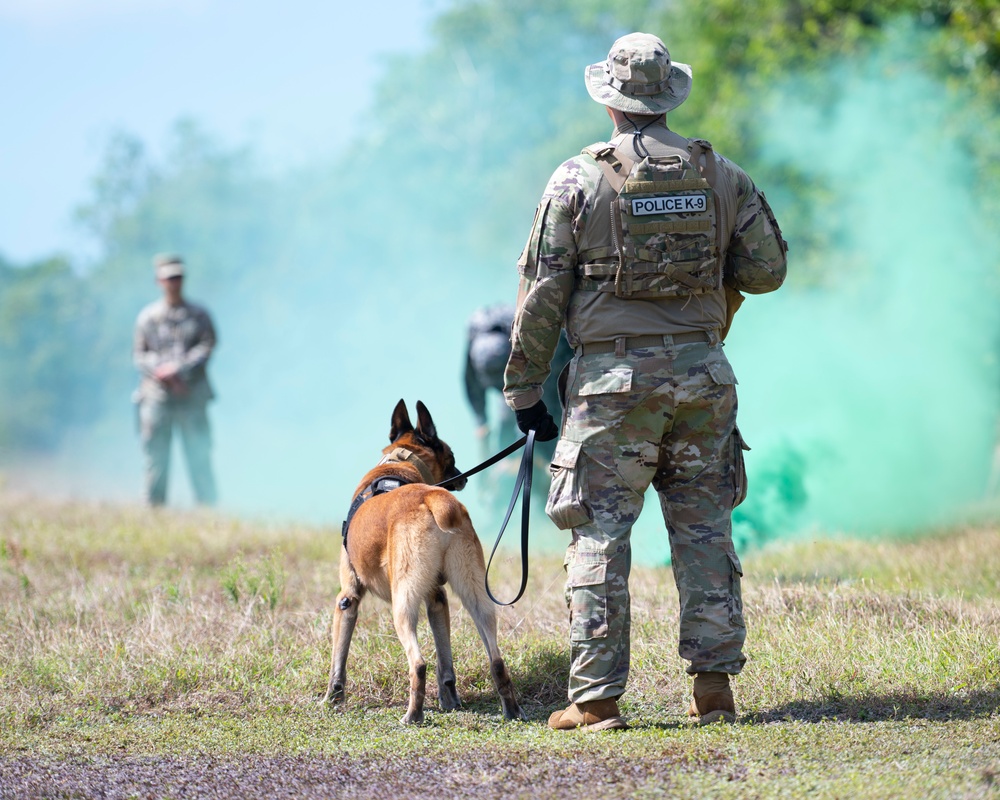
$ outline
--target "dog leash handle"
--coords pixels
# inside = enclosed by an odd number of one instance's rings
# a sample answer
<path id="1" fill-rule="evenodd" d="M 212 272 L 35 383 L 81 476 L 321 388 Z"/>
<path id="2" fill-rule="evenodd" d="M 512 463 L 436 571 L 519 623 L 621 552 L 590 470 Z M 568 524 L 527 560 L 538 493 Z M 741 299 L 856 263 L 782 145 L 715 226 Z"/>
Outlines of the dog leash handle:
<path id="1" fill-rule="evenodd" d="M 528 577 L 528 548 L 530 495 L 533 467 L 533 450 L 535 438 L 535 430 L 530 430 L 524 440 L 524 450 L 511 499 L 488 562 L 485 577 L 485 588 L 490 599 L 496 604 L 502 606 L 512 605 L 520 599 L 525 590 Z M 522 488 L 521 565 L 521 584 L 516 596 L 510 602 L 502 602 L 497 599 L 490 589 L 488 575 L 491 564 L 516 504 L 519 492 Z"/>

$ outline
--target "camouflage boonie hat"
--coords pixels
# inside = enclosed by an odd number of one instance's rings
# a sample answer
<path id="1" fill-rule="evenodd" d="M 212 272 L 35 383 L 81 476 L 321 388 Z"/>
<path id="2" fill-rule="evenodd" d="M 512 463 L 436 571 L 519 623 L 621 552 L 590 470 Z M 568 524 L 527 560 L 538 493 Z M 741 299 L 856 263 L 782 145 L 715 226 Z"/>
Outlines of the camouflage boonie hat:
<path id="1" fill-rule="evenodd" d="M 161 280 L 184 275 L 184 264 L 183 260 L 180 256 L 172 254 L 161 253 L 156 255 L 153 260 L 156 278 Z"/>
<path id="2" fill-rule="evenodd" d="M 593 99 L 602 104 L 627 113 L 644 114 L 659 114 L 671 111 L 686 100 L 691 90 L 692 71 L 689 65 L 671 61 L 669 53 L 662 40 L 651 34 L 636 32 L 619 38 L 613 45 L 606 61 L 590 65 L 585 70 L 587 89 Z"/>

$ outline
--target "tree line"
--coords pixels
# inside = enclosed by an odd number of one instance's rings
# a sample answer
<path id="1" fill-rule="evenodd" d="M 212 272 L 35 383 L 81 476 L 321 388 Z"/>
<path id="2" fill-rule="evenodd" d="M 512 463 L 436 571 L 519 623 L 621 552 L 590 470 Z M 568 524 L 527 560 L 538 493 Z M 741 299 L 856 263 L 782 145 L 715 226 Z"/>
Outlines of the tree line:
<path id="1" fill-rule="evenodd" d="M 317 371 L 329 368 L 330 353 L 345 353 L 369 311 L 343 299 L 399 290 L 415 303 L 431 297 L 444 308 L 511 293 L 512 269 L 540 190 L 557 162 L 607 135 L 607 121 L 582 89 L 583 65 L 602 58 L 615 37 L 634 29 L 661 33 L 675 57 L 696 67 L 691 99 L 671 115 L 671 125 L 686 134 L 705 136 L 781 198 L 786 236 L 796 242 L 800 284 L 822 283 L 808 256 L 829 246 L 812 223 L 827 211 L 822 185 L 764 154 L 767 134 L 760 115 L 791 75 L 823 88 L 816 103 L 832 102 L 836 71 L 864 59 L 901 29 L 916 45 L 903 67 L 922 70 L 945 86 L 955 101 L 955 115 L 944 121 L 970 154 L 984 210 L 995 215 L 1000 205 L 1000 7 L 998 0 L 706 0 L 700 3 L 666 4 L 649 0 L 458 0 L 434 22 L 430 43 L 423 52 L 392 57 L 376 85 L 369 113 L 353 145 L 314 164 L 274 176 L 250 149 L 218 142 L 193 119 L 177 122 L 167 156 L 154 161 L 140 141 L 124 132 L 111 139 L 78 218 L 100 245 L 99 261 L 82 271 L 69 253 L 22 265 L 0 260 L 0 448 L 17 451 L 56 448 L 66 430 L 98 419 L 127 396 L 134 379 L 130 362 L 131 326 L 138 308 L 152 295 L 150 256 L 165 246 L 195 259 L 199 295 L 223 297 L 221 339 L 248 343 L 247 351 L 264 353 L 257 377 L 286 371 L 288 351 Z M 292 390 L 291 413 L 318 413 L 321 400 Z M 403 209 L 378 204 L 386 196 L 410 198 Z M 253 374 L 242 377 L 234 392 L 252 391 Z M 262 346 L 281 332 L 286 351 Z"/>

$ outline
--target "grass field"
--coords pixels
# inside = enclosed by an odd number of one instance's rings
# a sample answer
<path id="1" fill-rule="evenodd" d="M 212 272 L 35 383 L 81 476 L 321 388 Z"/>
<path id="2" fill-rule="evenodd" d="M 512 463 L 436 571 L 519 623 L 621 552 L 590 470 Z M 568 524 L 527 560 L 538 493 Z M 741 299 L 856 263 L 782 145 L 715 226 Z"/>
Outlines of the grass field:
<path id="1" fill-rule="evenodd" d="M 438 712 L 429 629 L 420 629 L 429 665 L 427 725 L 413 729 L 400 726 L 407 692 L 406 662 L 383 603 L 366 599 L 349 661 L 348 704 L 342 709 L 323 709 L 339 541 L 337 529 L 247 522 L 206 514 L 49 502 L 0 492 L 0 798 L 261 797 L 410 797 L 961 798 L 1000 797 L 1000 526 L 983 521 L 904 540 L 811 539 L 744 554 L 749 663 L 735 685 L 740 720 L 733 726 L 690 727 L 684 719 L 691 684 L 676 653 L 677 600 L 670 569 L 638 567 L 633 571 L 633 673 L 622 706 L 631 730 L 601 734 L 553 733 L 544 724 L 550 710 L 564 706 L 567 665 L 561 558 L 533 555 L 528 589 L 519 604 L 501 613 L 501 641 L 529 722 L 503 722 L 481 645 L 465 611 L 454 612 L 455 658 L 464 710 Z M 494 592 L 509 596 L 517 586 L 519 560 L 511 553 L 490 575 Z"/>

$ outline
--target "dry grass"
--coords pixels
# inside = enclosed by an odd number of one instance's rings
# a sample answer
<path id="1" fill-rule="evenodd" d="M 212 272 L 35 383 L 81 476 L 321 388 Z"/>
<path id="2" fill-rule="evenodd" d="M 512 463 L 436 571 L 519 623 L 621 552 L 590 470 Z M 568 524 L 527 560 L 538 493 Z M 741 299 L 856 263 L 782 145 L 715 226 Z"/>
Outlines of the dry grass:
<path id="1" fill-rule="evenodd" d="M 478 637 L 464 610 L 454 614 L 456 665 L 465 712 L 434 714 L 432 679 L 429 725 L 404 731 L 397 723 L 406 697 L 405 659 L 383 604 L 366 600 L 349 660 L 349 701 L 342 711 L 319 708 L 328 669 L 330 609 L 336 590 L 337 530 L 296 525 L 256 524 L 206 514 L 162 513 L 114 506 L 60 505 L 0 493 L 0 797 L 189 796 L 214 792 L 219 796 L 480 796 L 577 796 L 584 787 L 611 798 L 673 794 L 720 797 L 784 796 L 961 797 L 995 796 L 1000 765 L 1000 530 L 985 524 L 905 542 L 827 541 L 780 546 L 744 557 L 750 661 L 736 688 L 742 725 L 694 730 L 683 723 L 690 682 L 676 653 L 677 600 L 670 569 L 636 567 L 633 579 L 633 672 L 623 705 L 633 731 L 604 737 L 552 734 L 543 725 L 548 712 L 564 702 L 567 670 L 561 558 L 534 556 L 526 597 L 501 615 L 501 642 L 531 723 L 503 724 Z M 512 593 L 520 562 L 512 555 L 495 564 L 491 584 L 500 597 Z M 427 626 L 422 640 L 432 663 Z"/>

